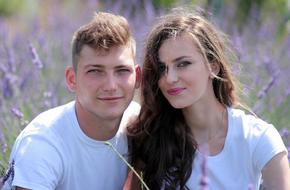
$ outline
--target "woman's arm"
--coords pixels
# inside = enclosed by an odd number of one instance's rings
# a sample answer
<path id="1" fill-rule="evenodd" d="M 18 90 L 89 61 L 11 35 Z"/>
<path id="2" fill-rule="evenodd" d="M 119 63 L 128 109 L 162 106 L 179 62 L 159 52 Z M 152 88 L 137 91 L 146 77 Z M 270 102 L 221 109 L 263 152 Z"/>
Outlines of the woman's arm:
<path id="1" fill-rule="evenodd" d="M 128 174 L 125 184 L 123 188 L 123 190 L 141 190 L 141 184 L 139 179 L 138 181 L 138 178 L 131 170 Z"/>
<path id="2" fill-rule="evenodd" d="M 290 175 L 289 162 L 287 157 L 287 153 L 285 151 L 276 155 L 266 164 L 262 170 L 262 172 L 263 186 L 268 190 L 290 190 Z"/>

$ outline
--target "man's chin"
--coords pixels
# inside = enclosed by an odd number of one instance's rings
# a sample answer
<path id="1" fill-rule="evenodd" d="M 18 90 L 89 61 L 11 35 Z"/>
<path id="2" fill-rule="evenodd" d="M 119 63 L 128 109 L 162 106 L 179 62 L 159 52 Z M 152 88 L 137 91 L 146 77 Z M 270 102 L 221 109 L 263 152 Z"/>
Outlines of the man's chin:
<path id="1" fill-rule="evenodd" d="M 110 120 L 114 121 L 113 120 L 121 119 L 122 115 L 123 115 L 124 111 L 118 111 L 114 112 L 113 111 L 106 113 L 103 118 L 109 121 Z"/>

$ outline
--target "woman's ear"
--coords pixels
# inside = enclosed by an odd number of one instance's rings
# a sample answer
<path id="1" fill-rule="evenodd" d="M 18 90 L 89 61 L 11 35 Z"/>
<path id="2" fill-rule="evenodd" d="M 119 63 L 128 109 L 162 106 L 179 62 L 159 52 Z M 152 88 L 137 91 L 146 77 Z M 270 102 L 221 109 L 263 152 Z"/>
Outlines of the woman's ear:
<path id="1" fill-rule="evenodd" d="M 140 87 L 141 83 L 141 76 L 142 72 L 141 74 L 141 69 L 139 65 L 137 63 L 135 66 L 136 77 L 136 81 L 135 88 L 138 89 Z"/>
<path id="2" fill-rule="evenodd" d="M 214 62 L 213 62 L 211 63 L 210 64 L 211 71 L 210 76 L 211 78 L 215 78 L 218 74 L 220 71 L 220 65 L 218 63 Z"/>
<path id="3" fill-rule="evenodd" d="M 66 68 L 65 73 L 66 82 L 69 90 L 72 92 L 75 92 L 76 88 L 76 73 L 74 69 L 72 69 L 74 68 L 70 66 Z"/>

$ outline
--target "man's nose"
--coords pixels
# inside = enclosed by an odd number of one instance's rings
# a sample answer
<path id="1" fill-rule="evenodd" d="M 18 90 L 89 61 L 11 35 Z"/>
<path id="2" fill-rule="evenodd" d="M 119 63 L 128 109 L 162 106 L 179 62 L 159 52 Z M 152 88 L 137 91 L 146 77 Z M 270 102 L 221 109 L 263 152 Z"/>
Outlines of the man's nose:
<path id="1" fill-rule="evenodd" d="M 115 91 L 117 87 L 117 81 L 116 77 L 112 74 L 108 74 L 104 82 L 104 90 L 107 91 Z"/>

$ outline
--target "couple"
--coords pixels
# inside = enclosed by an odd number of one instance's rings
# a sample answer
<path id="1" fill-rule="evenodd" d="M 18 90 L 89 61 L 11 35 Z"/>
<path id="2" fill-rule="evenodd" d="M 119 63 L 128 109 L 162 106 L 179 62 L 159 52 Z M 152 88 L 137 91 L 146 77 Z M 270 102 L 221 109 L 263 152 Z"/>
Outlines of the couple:
<path id="1" fill-rule="evenodd" d="M 91 21 L 78 29 L 73 36 L 72 45 L 72 67 L 66 68 L 65 75 L 68 88 L 76 94 L 75 101 L 52 109 L 38 115 L 19 135 L 11 152 L 10 165 L 5 177 L 3 189 L 70 190 L 100 190 L 141 189 L 140 180 L 130 171 L 125 163 L 106 142 L 110 143 L 120 154 L 124 156 L 141 175 L 149 189 L 198 189 L 202 186 L 215 190 L 251 189 L 258 189 L 262 176 L 264 185 L 267 189 L 284 190 L 289 189 L 289 165 L 287 157 L 287 151 L 277 130 L 271 125 L 234 107 L 239 104 L 234 79 L 229 66 L 228 48 L 224 36 L 207 20 L 200 15 L 183 12 L 170 12 L 159 20 L 152 29 L 147 39 L 141 78 L 141 69 L 135 62 L 135 42 L 130 33 L 128 22 L 121 16 L 105 13 L 96 13 Z M 141 86 L 141 106 L 132 100 L 135 89 Z M 201 164 L 200 159 L 207 162 Z"/>

